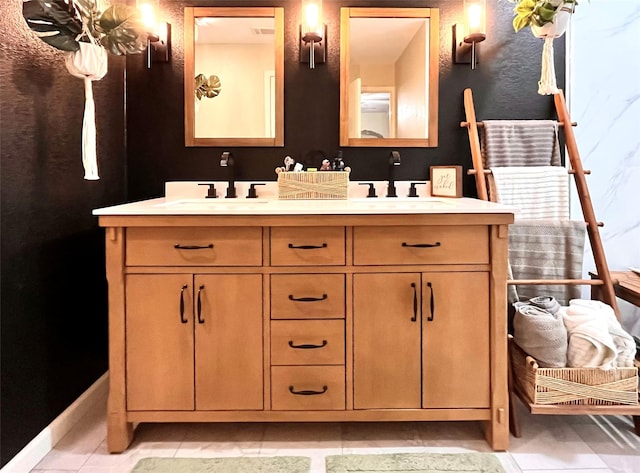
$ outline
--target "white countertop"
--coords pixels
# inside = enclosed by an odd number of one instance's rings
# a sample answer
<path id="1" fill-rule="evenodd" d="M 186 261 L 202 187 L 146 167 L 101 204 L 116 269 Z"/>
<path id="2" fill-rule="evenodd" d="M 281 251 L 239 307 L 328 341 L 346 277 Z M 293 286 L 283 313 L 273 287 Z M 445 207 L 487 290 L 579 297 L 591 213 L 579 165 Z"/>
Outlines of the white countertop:
<path id="1" fill-rule="evenodd" d="M 507 206 L 471 198 L 452 198 L 420 196 L 416 198 L 406 197 L 409 181 L 401 181 L 396 184 L 399 198 L 384 198 L 384 189 L 377 181 L 375 185 L 379 198 L 366 198 L 368 187 L 352 183 L 349 190 L 350 198 L 345 200 L 296 200 L 278 199 L 274 192 L 273 183 L 258 187 L 258 199 L 249 199 L 244 197 L 249 183 L 236 183 L 238 198 L 228 200 L 225 196 L 226 183 L 217 183 L 219 198 L 205 198 L 207 187 L 195 182 L 167 183 L 165 197 L 96 209 L 92 213 L 97 216 L 200 215 L 343 215 L 410 214 L 513 214 L 515 209 Z"/>

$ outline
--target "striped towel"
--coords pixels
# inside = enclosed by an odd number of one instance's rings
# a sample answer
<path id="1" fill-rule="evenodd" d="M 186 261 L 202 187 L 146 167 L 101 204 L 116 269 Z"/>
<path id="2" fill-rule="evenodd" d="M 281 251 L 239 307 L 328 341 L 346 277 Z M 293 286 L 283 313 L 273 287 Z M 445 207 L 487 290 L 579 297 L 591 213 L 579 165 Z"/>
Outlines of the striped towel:
<path id="1" fill-rule="evenodd" d="M 516 207 L 515 219 L 546 219 L 569 220 L 569 187 L 567 170 L 560 166 L 538 166 L 536 167 L 499 167 L 491 168 L 492 173 L 488 178 L 490 196 L 492 201 Z"/>
<path id="2" fill-rule="evenodd" d="M 556 121 L 548 120 L 490 120 L 484 122 L 484 129 L 482 135 L 482 152 L 484 167 L 531 166 L 560 166 L 560 149 L 558 141 L 558 125 Z"/>
<path id="3" fill-rule="evenodd" d="M 509 226 L 509 260 L 514 279 L 581 279 L 582 273 L 586 228 L 585 221 L 526 220 L 517 222 Z M 522 302 L 542 294 L 548 297 L 554 297 L 561 305 L 568 306 L 569 300 L 580 298 L 580 290 L 578 286 L 568 285 L 517 285 L 517 295 Z"/>

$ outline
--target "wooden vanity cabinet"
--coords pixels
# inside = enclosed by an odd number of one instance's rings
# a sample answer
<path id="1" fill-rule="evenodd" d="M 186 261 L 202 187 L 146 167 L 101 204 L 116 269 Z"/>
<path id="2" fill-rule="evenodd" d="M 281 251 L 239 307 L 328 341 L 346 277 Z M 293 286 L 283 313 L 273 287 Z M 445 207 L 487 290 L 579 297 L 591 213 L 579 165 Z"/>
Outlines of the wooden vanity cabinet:
<path id="1" fill-rule="evenodd" d="M 131 274 L 126 276 L 126 363 L 127 409 L 131 411 L 245 410 L 263 408 L 263 375 L 262 276 L 251 274 L 233 275 Z"/>
<path id="2" fill-rule="evenodd" d="M 487 440 L 496 451 L 508 447 L 506 312 L 507 227 L 514 217 L 509 213 L 451 214 L 335 215 L 101 215 L 100 224 L 106 228 L 107 277 L 109 285 L 109 355 L 108 450 L 121 452 L 131 443 L 134 422 L 381 421 L 477 420 L 483 423 Z"/>

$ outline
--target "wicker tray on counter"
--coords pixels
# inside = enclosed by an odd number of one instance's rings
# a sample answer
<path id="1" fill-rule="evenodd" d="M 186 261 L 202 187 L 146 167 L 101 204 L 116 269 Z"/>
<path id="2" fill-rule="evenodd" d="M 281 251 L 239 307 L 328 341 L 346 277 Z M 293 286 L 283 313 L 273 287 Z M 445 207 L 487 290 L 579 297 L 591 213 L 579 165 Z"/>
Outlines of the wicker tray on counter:
<path id="1" fill-rule="evenodd" d="M 282 172 L 278 173 L 278 195 L 279 199 L 348 199 L 349 171 L 320 171 L 318 172 Z"/>

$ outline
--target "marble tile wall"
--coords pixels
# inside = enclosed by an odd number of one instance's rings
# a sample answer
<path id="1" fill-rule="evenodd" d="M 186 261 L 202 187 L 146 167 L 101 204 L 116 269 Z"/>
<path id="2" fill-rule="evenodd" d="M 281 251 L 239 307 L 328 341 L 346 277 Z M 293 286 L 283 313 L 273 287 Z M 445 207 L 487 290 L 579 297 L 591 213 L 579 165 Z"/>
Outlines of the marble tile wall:
<path id="1" fill-rule="evenodd" d="M 590 0 L 580 2 L 574 15 L 568 39 L 567 61 L 569 84 L 567 97 L 573 120 L 578 123 L 575 133 L 584 168 L 593 171 L 587 179 L 596 217 L 605 224 L 601 234 L 609 267 L 613 270 L 625 270 L 628 266 L 640 267 L 640 4 L 640 0 Z M 621 302 L 624 326 L 634 335 L 640 336 L 640 309 Z M 579 200 L 574 192 L 571 207 L 572 218 L 582 218 Z M 587 247 L 584 264 L 585 272 L 595 268 L 591 251 Z"/>

